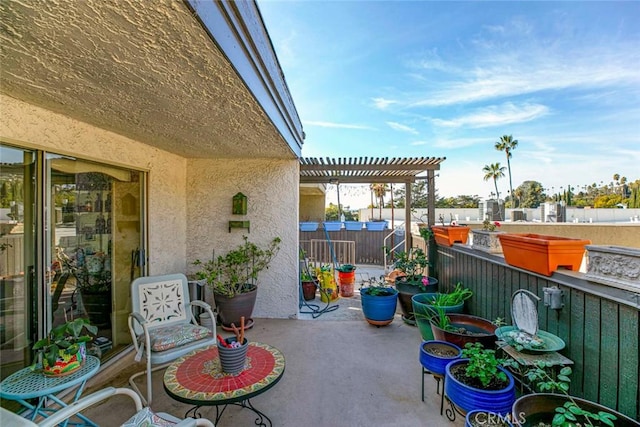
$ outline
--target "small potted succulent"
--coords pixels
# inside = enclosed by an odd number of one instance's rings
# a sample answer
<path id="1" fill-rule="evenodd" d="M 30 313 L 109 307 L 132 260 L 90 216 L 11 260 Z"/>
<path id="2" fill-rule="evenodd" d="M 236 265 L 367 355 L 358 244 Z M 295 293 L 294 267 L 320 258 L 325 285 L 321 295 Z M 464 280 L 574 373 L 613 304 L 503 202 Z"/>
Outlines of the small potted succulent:
<path id="1" fill-rule="evenodd" d="M 80 368 L 84 362 L 86 355 L 86 343 L 92 340 L 92 335 L 97 334 L 97 327 L 93 325 L 85 318 L 78 318 L 55 327 L 48 333 L 46 337 L 36 342 L 32 349 L 41 355 L 42 370 L 43 374 L 51 376 L 57 376 L 66 375 Z M 82 334 L 85 329 L 90 334 Z"/>
<path id="2" fill-rule="evenodd" d="M 403 320 L 407 323 L 414 325 L 415 323 L 411 298 L 418 293 L 433 293 L 438 291 L 438 283 L 437 279 L 426 275 L 429 263 L 426 253 L 420 248 L 415 247 L 406 252 L 400 252 L 394 265 L 395 269 L 392 273 L 395 279 L 395 286 L 399 293 L 400 306 L 403 313 Z"/>

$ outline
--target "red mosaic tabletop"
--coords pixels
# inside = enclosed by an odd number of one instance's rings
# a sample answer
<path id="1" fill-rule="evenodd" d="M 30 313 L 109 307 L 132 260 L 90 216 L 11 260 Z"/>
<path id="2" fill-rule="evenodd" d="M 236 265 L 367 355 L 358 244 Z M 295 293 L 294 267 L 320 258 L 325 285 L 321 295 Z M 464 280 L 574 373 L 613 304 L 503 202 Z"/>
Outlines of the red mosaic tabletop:
<path id="1" fill-rule="evenodd" d="M 237 374 L 227 374 L 222 372 L 219 360 L 217 347 L 214 346 L 194 351 L 174 361 L 166 370 L 164 376 L 164 386 L 169 395 L 179 401 L 200 405 L 218 405 L 235 402 L 251 398 L 267 390 L 277 383 L 284 373 L 285 363 L 283 354 L 277 349 L 266 344 L 250 341 L 244 370 Z"/>

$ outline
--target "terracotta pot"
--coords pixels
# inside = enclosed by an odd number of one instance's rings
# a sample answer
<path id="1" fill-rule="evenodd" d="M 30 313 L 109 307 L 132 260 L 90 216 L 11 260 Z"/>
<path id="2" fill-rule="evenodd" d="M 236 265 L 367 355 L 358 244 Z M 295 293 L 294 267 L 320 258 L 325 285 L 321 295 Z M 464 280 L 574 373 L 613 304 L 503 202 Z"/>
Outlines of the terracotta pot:
<path id="1" fill-rule="evenodd" d="M 316 295 L 316 284 L 312 281 L 303 281 L 302 283 L 303 297 L 305 301 L 307 301 L 314 300 Z"/>
<path id="2" fill-rule="evenodd" d="M 498 235 L 500 240 L 506 262 L 510 265 L 543 275 L 550 276 L 561 266 L 573 271 L 579 270 L 585 251 L 585 246 L 591 243 L 590 240 L 585 240 L 546 235 L 506 233 Z"/>
<path id="3" fill-rule="evenodd" d="M 451 325 L 456 327 L 464 328 L 475 333 L 472 335 L 442 329 L 432 320 L 431 325 L 435 340 L 448 341 L 463 349 L 467 343 L 480 342 L 486 348 L 495 348 L 495 343 L 497 339 L 495 332 L 497 326 L 488 320 L 475 316 L 463 314 L 448 314 Z"/>
<path id="4" fill-rule="evenodd" d="M 464 226 L 432 226 L 431 228 L 434 234 L 434 238 L 439 245 L 447 246 L 451 246 L 455 243 L 467 244 L 468 234 L 470 230 L 470 227 Z"/>
<path id="5" fill-rule="evenodd" d="M 535 426 L 541 421 L 550 423 L 554 416 L 555 408 L 563 405 L 568 399 L 566 396 L 557 394 L 543 393 L 525 395 L 517 399 L 512 406 L 512 420 L 514 425 L 521 427 Z M 640 424 L 632 419 L 614 410 L 594 402 L 572 396 L 572 398 L 581 409 L 594 413 L 601 411 L 615 415 L 617 419 L 613 421 L 616 427 L 638 427 Z"/>

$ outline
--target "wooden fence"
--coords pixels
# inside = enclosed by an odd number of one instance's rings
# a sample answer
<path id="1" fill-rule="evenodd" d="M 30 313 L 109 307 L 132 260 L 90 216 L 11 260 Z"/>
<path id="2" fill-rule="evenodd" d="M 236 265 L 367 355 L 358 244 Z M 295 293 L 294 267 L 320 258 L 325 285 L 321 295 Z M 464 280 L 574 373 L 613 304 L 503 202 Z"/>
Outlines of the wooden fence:
<path id="1" fill-rule="evenodd" d="M 435 268 L 430 273 L 439 279 L 442 291 L 450 290 L 458 281 L 474 291 L 474 295 L 467 304 L 467 312 L 492 320 L 502 316 L 511 325 L 510 303 L 513 292 L 519 289 L 526 289 L 543 298 L 543 288 L 557 286 L 564 291 L 564 307 L 559 310 L 553 310 L 544 306 L 542 302 L 538 305 L 539 328 L 559 336 L 565 341 L 566 347 L 561 353 L 574 361 L 571 389 L 571 394 L 597 402 L 636 419 L 640 418 L 640 354 L 639 350 L 640 322 L 639 295 L 585 280 L 584 274 L 573 272 L 557 272 L 551 277 L 545 277 L 506 265 L 503 258 L 479 252 L 463 246 L 439 247 L 430 249 L 430 260 Z"/>

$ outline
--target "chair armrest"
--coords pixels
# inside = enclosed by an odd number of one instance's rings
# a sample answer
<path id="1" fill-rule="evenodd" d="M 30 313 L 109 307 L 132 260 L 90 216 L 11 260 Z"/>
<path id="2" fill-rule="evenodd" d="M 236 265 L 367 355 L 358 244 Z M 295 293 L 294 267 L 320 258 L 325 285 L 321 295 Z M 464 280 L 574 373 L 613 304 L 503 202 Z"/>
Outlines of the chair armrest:
<path id="1" fill-rule="evenodd" d="M 127 395 L 133 399 L 137 413 L 143 408 L 141 398 L 132 390 L 127 388 L 119 388 L 109 387 L 91 394 L 82 398 L 66 407 L 62 408 L 38 424 L 41 427 L 53 427 L 70 418 L 74 415 L 91 406 L 117 394 Z"/>
<path id="2" fill-rule="evenodd" d="M 134 319 L 143 327 L 147 322 L 141 314 L 134 312 L 130 313 L 129 316 L 130 324 L 132 318 Z"/>
<path id="3" fill-rule="evenodd" d="M 209 304 L 203 301 L 198 300 L 194 300 L 189 303 L 192 305 L 198 306 L 205 309 L 211 310 L 211 308 Z"/>
<path id="4" fill-rule="evenodd" d="M 195 300 L 190 302 L 191 305 L 202 307 L 209 314 L 212 321 L 213 330 L 212 330 L 214 338 L 217 334 L 216 318 L 214 315 L 209 304 L 205 302 L 197 300 Z"/>

